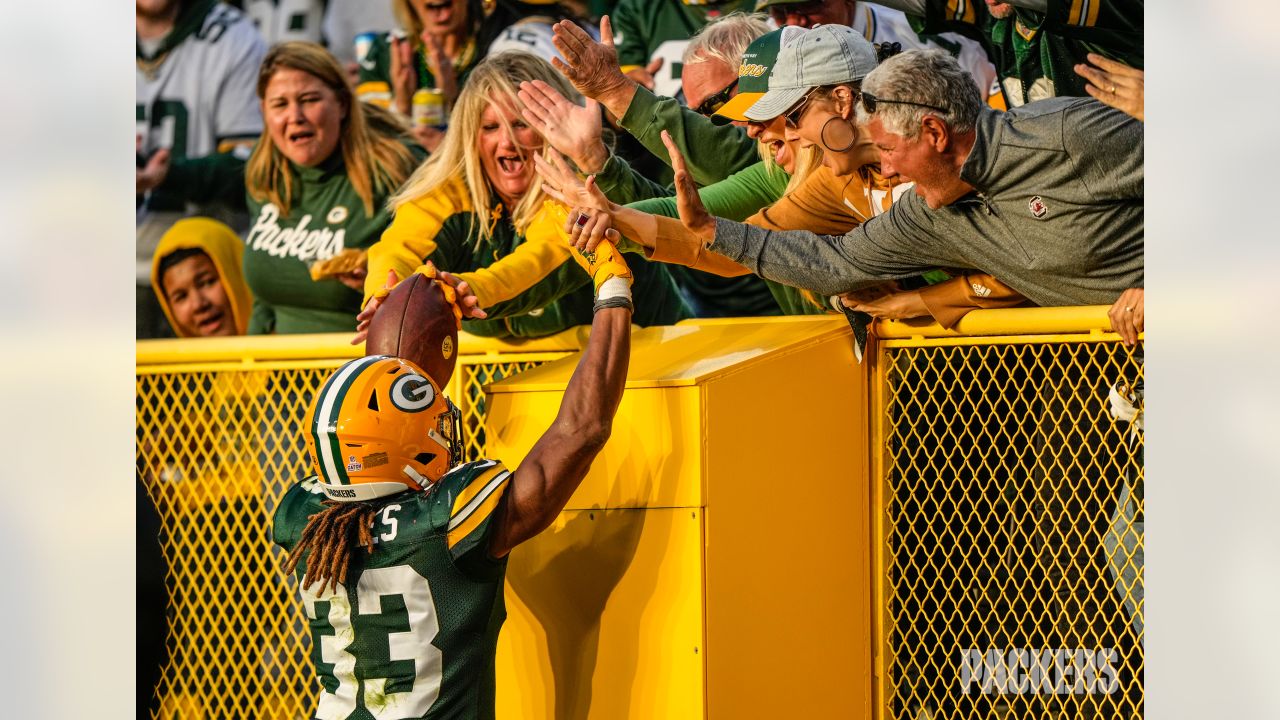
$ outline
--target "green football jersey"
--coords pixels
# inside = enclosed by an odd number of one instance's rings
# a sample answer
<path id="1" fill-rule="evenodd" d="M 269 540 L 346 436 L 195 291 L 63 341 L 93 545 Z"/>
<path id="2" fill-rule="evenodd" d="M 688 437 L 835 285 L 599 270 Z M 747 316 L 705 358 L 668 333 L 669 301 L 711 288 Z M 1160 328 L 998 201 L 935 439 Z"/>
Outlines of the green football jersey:
<path id="1" fill-rule="evenodd" d="M 1074 64 L 1085 62 L 1087 52 L 1098 53 L 1137 68 L 1144 67 L 1143 28 L 1143 4 L 1141 0 L 1049 0 L 1046 14 L 1018 8 L 1008 18 L 996 19 L 989 14 L 985 5 L 964 0 L 927 0 L 925 18 L 913 18 L 914 27 L 923 32 L 965 31 L 962 26 L 977 27 L 984 33 L 1009 107 L 1055 96 L 1087 96 L 1084 87 L 1087 81 L 1074 72 Z"/>
<path id="2" fill-rule="evenodd" d="M 481 720 L 494 717 L 494 665 L 498 633 L 506 615 L 503 592 L 506 562 L 488 556 L 494 511 L 509 486 L 510 472 L 496 461 L 477 461 L 456 468 L 427 490 L 394 496 L 376 516 L 372 529 L 375 546 L 371 554 L 354 548 L 345 582 L 333 589 L 317 584 L 299 589 L 311 631 L 312 655 L 321 695 L 314 716 L 319 720 L 431 719 Z M 325 496 L 313 476 L 291 487 L 277 509 L 274 521 L 274 541 L 289 551 L 297 545 L 309 517 L 324 509 Z M 308 557 L 304 556 L 296 574 L 301 581 Z"/>
<path id="3" fill-rule="evenodd" d="M 679 92 L 683 53 L 691 37 L 711 20 L 736 11 L 751 13 L 756 0 L 728 0 L 703 4 L 687 4 L 679 0 L 619 0 L 611 17 L 619 63 L 626 70 L 647 65 L 652 60 L 661 57 L 665 62 L 654 77 L 656 94 L 674 97 Z"/>

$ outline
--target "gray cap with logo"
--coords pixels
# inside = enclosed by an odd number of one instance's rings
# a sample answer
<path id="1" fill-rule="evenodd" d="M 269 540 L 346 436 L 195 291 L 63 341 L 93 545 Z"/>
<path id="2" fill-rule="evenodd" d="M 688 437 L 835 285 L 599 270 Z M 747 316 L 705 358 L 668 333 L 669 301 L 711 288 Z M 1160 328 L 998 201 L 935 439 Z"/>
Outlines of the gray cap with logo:
<path id="1" fill-rule="evenodd" d="M 877 55 L 873 45 L 853 29 L 840 25 L 819 25 L 802 33 L 783 46 L 779 53 L 768 82 L 768 91 L 744 113 L 747 119 L 760 122 L 769 121 L 790 109 L 814 87 L 859 81 L 877 66 Z"/>

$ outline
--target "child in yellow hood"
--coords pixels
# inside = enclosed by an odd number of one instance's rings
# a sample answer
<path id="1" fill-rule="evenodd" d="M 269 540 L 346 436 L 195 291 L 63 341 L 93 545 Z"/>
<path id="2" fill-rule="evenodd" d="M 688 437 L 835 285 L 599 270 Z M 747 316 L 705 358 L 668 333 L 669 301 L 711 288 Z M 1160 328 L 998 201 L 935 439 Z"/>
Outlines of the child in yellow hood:
<path id="1" fill-rule="evenodd" d="M 246 334 L 252 302 L 242 271 L 243 244 L 233 230 L 225 224 L 207 218 L 196 217 L 179 220 L 161 237 L 152 261 L 151 285 L 176 335 L 182 338 Z"/>

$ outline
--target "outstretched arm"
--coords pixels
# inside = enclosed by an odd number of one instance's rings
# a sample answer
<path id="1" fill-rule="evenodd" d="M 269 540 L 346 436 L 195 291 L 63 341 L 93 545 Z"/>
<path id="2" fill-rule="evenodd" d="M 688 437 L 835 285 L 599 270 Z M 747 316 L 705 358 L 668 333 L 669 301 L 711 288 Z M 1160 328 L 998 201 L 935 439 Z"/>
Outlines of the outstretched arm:
<path id="1" fill-rule="evenodd" d="M 515 471 L 509 491 L 504 496 L 490 545 L 490 555 L 503 558 L 516 546 L 548 527 L 579 485 L 610 435 L 612 422 L 623 393 L 629 361 L 632 306 L 630 296 L 631 273 L 612 244 L 607 242 L 585 256 L 574 250 L 575 257 L 592 276 L 596 286 L 596 310 L 587 347 L 566 388 L 557 417 Z"/>

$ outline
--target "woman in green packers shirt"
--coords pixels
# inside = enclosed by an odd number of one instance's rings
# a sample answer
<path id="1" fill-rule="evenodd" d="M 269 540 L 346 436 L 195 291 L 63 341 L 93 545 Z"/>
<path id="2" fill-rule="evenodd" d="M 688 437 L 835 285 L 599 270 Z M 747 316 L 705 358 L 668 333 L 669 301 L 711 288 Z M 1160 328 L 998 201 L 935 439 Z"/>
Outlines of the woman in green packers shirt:
<path id="1" fill-rule="evenodd" d="M 380 241 L 369 249 L 366 297 L 374 297 L 384 286 L 390 269 L 403 279 L 426 260 L 466 281 L 488 318 L 464 320 L 464 329 L 473 334 L 496 337 L 539 337 L 591 322 L 594 295 L 587 277 L 571 258 L 562 228 L 568 211 L 546 195 L 531 160 L 544 149 L 544 138 L 521 119 L 517 89 L 522 81 L 541 80 L 575 101 L 581 98 L 549 63 L 525 52 L 497 53 L 476 66 L 460 94 L 444 142 L 389 202 L 396 216 Z M 659 264 L 637 259 L 631 265 L 640 302 L 635 309 L 634 322 L 642 326 L 671 324 L 689 316 L 668 271 Z"/>
<path id="2" fill-rule="evenodd" d="M 248 333 L 350 332 L 355 327 L 364 275 L 359 253 L 377 240 L 390 221 L 385 203 L 423 157 L 387 112 L 355 102 L 353 90 L 338 62 L 323 48 L 313 43 L 291 42 L 277 45 L 268 52 L 259 71 L 257 93 L 262 103 L 265 129 L 244 170 L 249 214 L 253 220 L 245 242 L 244 275 L 254 297 Z M 313 279 L 313 269 L 334 258 L 352 258 L 341 273 Z"/>

